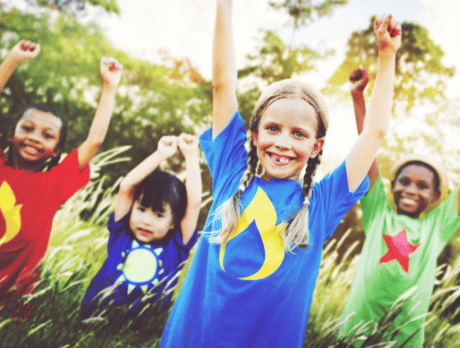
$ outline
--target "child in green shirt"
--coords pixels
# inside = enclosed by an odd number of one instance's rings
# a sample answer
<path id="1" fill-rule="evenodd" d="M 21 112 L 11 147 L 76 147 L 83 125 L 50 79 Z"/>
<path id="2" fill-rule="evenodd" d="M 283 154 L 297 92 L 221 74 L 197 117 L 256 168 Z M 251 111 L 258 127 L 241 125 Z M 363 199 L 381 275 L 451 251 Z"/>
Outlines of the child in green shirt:
<path id="1" fill-rule="evenodd" d="M 341 321 L 348 319 L 342 330 L 342 336 L 361 323 L 377 322 L 383 317 L 398 298 L 414 286 L 413 292 L 394 322 L 394 328 L 402 326 L 395 339 L 399 344 L 406 343 L 405 347 L 422 347 L 424 338 L 423 326 L 429 306 L 435 279 L 438 256 L 460 225 L 459 209 L 460 189 L 456 190 L 438 207 L 419 220 L 419 216 L 431 202 L 438 201 L 447 182 L 446 170 L 440 164 L 423 155 L 412 154 L 397 161 L 391 168 L 391 190 L 397 210 L 396 213 L 390 206 L 379 171 L 377 158 L 369 170 L 370 190 L 361 200 L 364 227 L 366 238 L 350 294 L 341 317 Z M 362 132 L 366 109 L 363 93 L 369 79 L 367 71 L 361 67 L 350 76 L 358 134 Z"/>

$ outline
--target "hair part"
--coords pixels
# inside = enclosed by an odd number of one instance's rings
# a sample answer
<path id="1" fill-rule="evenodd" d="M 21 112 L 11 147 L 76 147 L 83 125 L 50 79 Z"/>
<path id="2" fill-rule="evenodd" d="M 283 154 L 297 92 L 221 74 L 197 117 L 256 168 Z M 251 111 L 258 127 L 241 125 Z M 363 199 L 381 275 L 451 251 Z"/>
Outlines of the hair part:
<path id="1" fill-rule="evenodd" d="M 271 104 L 280 99 L 301 99 L 312 105 L 316 112 L 318 124 L 316 135 L 316 139 L 323 138 L 326 134 L 329 121 L 328 118 L 328 111 L 326 103 L 320 92 L 311 86 L 300 81 L 290 79 L 277 82 L 271 85 L 262 93 L 257 102 L 251 118 L 249 128 L 250 132 L 258 133 L 261 117 Z M 253 142 L 251 134 L 247 137 L 250 142 L 248 156 L 248 166 L 242 177 L 238 190 L 225 202 L 219 207 L 216 214 L 216 218 L 220 218 L 222 222 L 222 227 L 221 231 L 210 239 L 210 242 L 221 243 L 228 239 L 229 235 L 235 228 L 241 215 L 240 202 L 240 197 L 244 191 L 255 178 L 258 162 L 257 149 Z M 303 186 L 302 194 L 304 199 L 304 204 L 298 212 L 290 216 L 288 220 L 292 219 L 287 228 L 283 236 L 284 245 L 287 251 L 291 251 L 297 247 L 306 247 L 308 244 L 308 214 L 309 202 L 313 185 L 313 178 L 316 172 L 317 167 L 321 161 L 322 153 L 321 149 L 317 156 L 308 160 Z"/>
<path id="2" fill-rule="evenodd" d="M 187 196 L 185 184 L 175 176 L 169 173 L 157 169 L 147 176 L 136 188 L 134 196 L 134 200 L 139 202 L 144 207 L 150 208 L 154 211 L 163 213 L 165 204 L 170 206 L 173 216 L 173 223 L 176 227 L 184 217 L 187 205 Z"/>

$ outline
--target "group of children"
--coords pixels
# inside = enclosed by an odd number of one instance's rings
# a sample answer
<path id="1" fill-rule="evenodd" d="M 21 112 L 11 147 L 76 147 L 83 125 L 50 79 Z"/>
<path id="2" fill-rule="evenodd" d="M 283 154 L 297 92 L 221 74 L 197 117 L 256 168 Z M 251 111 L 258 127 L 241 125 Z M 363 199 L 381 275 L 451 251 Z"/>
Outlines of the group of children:
<path id="1" fill-rule="evenodd" d="M 447 183 L 443 167 L 424 156 L 413 155 L 396 162 L 392 171 L 392 189 L 397 211 L 390 208 L 379 172 L 376 154 L 388 128 L 392 105 L 396 53 L 401 43 L 401 27 L 391 16 L 377 17 L 374 26 L 378 51 L 377 78 L 366 110 L 363 93 L 368 81 L 367 71 L 361 67 L 350 78 L 359 137 L 343 162 L 319 182 L 313 183 L 315 172 L 321 161 L 324 138 L 329 125 L 328 107 L 320 92 L 304 82 L 290 79 L 274 83 L 265 90 L 258 100 L 247 131 L 238 110 L 236 95 L 236 70 L 232 33 L 232 0 L 217 0 L 213 50 L 213 126 L 199 137 L 199 141 L 211 173 L 213 202 L 192 262 L 163 332 L 159 347 L 302 347 L 322 254 L 322 245 L 332 234 L 348 210 L 361 198 L 366 239 L 350 295 L 341 318 L 343 323 L 341 336 L 345 336 L 363 323 L 369 323 L 368 333 L 399 297 L 412 287 L 417 286 L 418 299 L 407 303 L 396 324 L 406 321 L 395 340 L 417 347 L 423 346 L 423 326 L 434 284 L 437 257 L 460 224 L 459 191 L 453 192 L 443 204 L 422 219 L 417 218 L 429 203 L 438 200 Z M 197 240 L 197 226 L 202 192 L 199 162 L 198 139 L 191 135 L 161 137 L 156 151 L 130 172 L 122 181 L 109 222 L 108 257 L 90 284 L 82 302 L 81 320 L 104 315 L 107 308 L 129 303 L 131 313 L 141 313 L 146 304 L 161 300 L 168 304 L 177 280 L 177 274 Z M 3 220 L 0 230 L 0 307 L 5 308 L 22 296 L 34 292 L 34 286 L 40 276 L 40 262 L 46 250 L 55 213 L 64 202 L 89 181 L 89 163 L 105 137 L 114 105 L 115 95 L 123 67 L 113 58 L 101 58 L 102 94 L 87 140 L 59 162 L 67 131 L 64 119 L 49 105 L 32 105 L 22 112 L 7 134 L 9 144 L 8 155 L 0 149 L 0 204 Z M 41 46 L 22 40 L 10 52 L 0 68 L 0 91 L 20 62 L 37 57 Z M 186 185 L 172 174 L 158 170 L 160 164 L 176 153 L 178 147 L 185 157 Z M 33 302 L 25 304 L 18 301 L 11 315 L 27 318 L 33 309 Z"/>

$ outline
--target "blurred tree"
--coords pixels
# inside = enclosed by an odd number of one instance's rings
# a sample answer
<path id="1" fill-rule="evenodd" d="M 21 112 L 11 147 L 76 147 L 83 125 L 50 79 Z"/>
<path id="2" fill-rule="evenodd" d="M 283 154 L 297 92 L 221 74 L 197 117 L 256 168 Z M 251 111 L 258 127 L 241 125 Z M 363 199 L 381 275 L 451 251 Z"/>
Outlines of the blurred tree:
<path id="1" fill-rule="evenodd" d="M 115 0 L 25 0 L 29 5 L 39 7 L 47 7 L 51 9 L 56 9 L 60 11 L 64 11 L 69 14 L 74 15 L 78 15 L 87 8 L 85 7 L 89 4 L 94 6 L 98 6 L 102 7 L 105 11 L 119 14 L 119 9 L 117 5 Z"/>
<path id="2" fill-rule="evenodd" d="M 238 78 L 251 77 L 265 85 L 301 74 L 315 69 L 315 61 L 325 58 L 333 53 L 333 50 L 325 48 L 313 48 L 305 44 L 293 45 L 295 33 L 303 27 L 307 27 L 324 16 L 331 15 L 336 7 L 346 5 L 349 0 L 285 0 L 280 2 L 270 0 L 269 4 L 273 9 L 286 13 L 289 19 L 288 26 L 292 28 L 292 34 L 290 43 L 286 43 L 278 34 L 270 30 L 261 30 L 262 37 L 258 39 L 258 46 L 255 53 L 247 55 L 248 65 L 238 71 Z M 251 79 L 251 83 L 244 90 L 240 89 L 238 95 L 238 103 L 243 117 L 247 124 L 258 96 L 260 95 L 260 84 Z"/>
<path id="3" fill-rule="evenodd" d="M 100 78 L 100 60 L 102 56 L 112 56 L 120 61 L 124 66 L 122 80 L 118 90 L 116 106 L 109 130 L 101 151 L 122 145 L 131 145 L 134 147 L 126 154 L 132 158 L 131 164 L 116 164 L 106 168 L 112 182 L 121 175 L 125 174 L 134 166 L 155 150 L 158 139 L 163 135 L 170 134 L 178 135 L 183 132 L 194 133 L 195 127 L 202 128 L 210 122 L 211 106 L 211 85 L 209 81 L 205 81 L 187 59 L 180 60 L 170 57 L 165 51 L 163 65 L 157 65 L 135 59 L 124 53 L 114 49 L 96 26 L 83 27 L 74 17 L 63 14 L 53 20 L 48 16 L 37 17 L 30 14 L 23 14 L 16 10 L 0 13 L 0 55 L 3 60 L 8 51 L 20 38 L 40 43 L 42 47 L 39 57 L 20 66 L 11 78 L 0 98 L 0 129 L 4 133 L 0 143 L 4 149 L 7 144 L 5 135 L 18 113 L 27 106 L 36 103 L 47 103 L 54 106 L 68 122 L 69 133 L 65 150 L 68 151 L 80 145 L 85 139 L 99 100 L 102 84 Z M 172 170 L 180 171 L 182 167 L 180 154 L 170 162 Z"/>
<path id="4" fill-rule="evenodd" d="M 455 71 L 454 67 L 447 67 L 442 64 L 443 50 L 430 39 L 428 30 L 417 24 L 404 22 L 402 26 L 402 43 L 397 56 L 395 88 L 394 100 L 400 105 L 404 105 L 406 111 L 410 110 L 418 102 L 437 102 L 445 97 L 444 92 L 446 87 L 445 80 L 454 75 Z M 370 95 L 376 75 L 377 52 L 373 30 L 373 24 L 375 17 L 372 17 L 368 28 L 362 31 L 353 32 L 348 42 L 348 49 L 345 59 L 328 82 L 328 87 L 323 90 L 327 93 L 336 94 L 341 93 L 337 87 L 347 83 L 350 73 L 360 65 L 368 69 L 370 76 L 370 82 L 366 92 Z"/>

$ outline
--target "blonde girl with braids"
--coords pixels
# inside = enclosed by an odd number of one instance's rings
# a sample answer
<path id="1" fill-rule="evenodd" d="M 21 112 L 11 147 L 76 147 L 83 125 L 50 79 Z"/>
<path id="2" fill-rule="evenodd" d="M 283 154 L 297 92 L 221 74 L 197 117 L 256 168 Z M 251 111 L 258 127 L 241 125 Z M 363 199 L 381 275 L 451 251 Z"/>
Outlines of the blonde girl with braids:
<path id="1" fill-rule="evenodd" d="M 323 97 L 317 90 L 303 82 L 292 80 L 280 81 L 270 86 L 259 98 L 250 123 L 249 152 L 245 146 L 247 131 L 238 111 L 236 95 L 236 69 L 232 38 L 232 0 L 218 0 L 213 49 L 213 127 L 201 135 L 200 143 L 213 178 L 213 204 L 192 262 L 162 336 L 159 347 L 299 347 L 303 345 L 313 291 L 318 273 L 324 241 L 330 237 L 344 215 L 369 188 L 367 173 L 388 127 L 392 103 L 396 51 L 400 44 L 400 26 L 389 16 L 376 18 L 375 29 L 379 49 L 378 72 L 363 131 L 347 157 L 334 172 L 313 185 L 313 177 L 321 158 L 324 137 L 329 124 L 327 107 Z M 259 163 L 264 171 L 260 177 L 255 173 Z M 301 173 L 306 166 L 306 174 L 301 179 Z"/>

